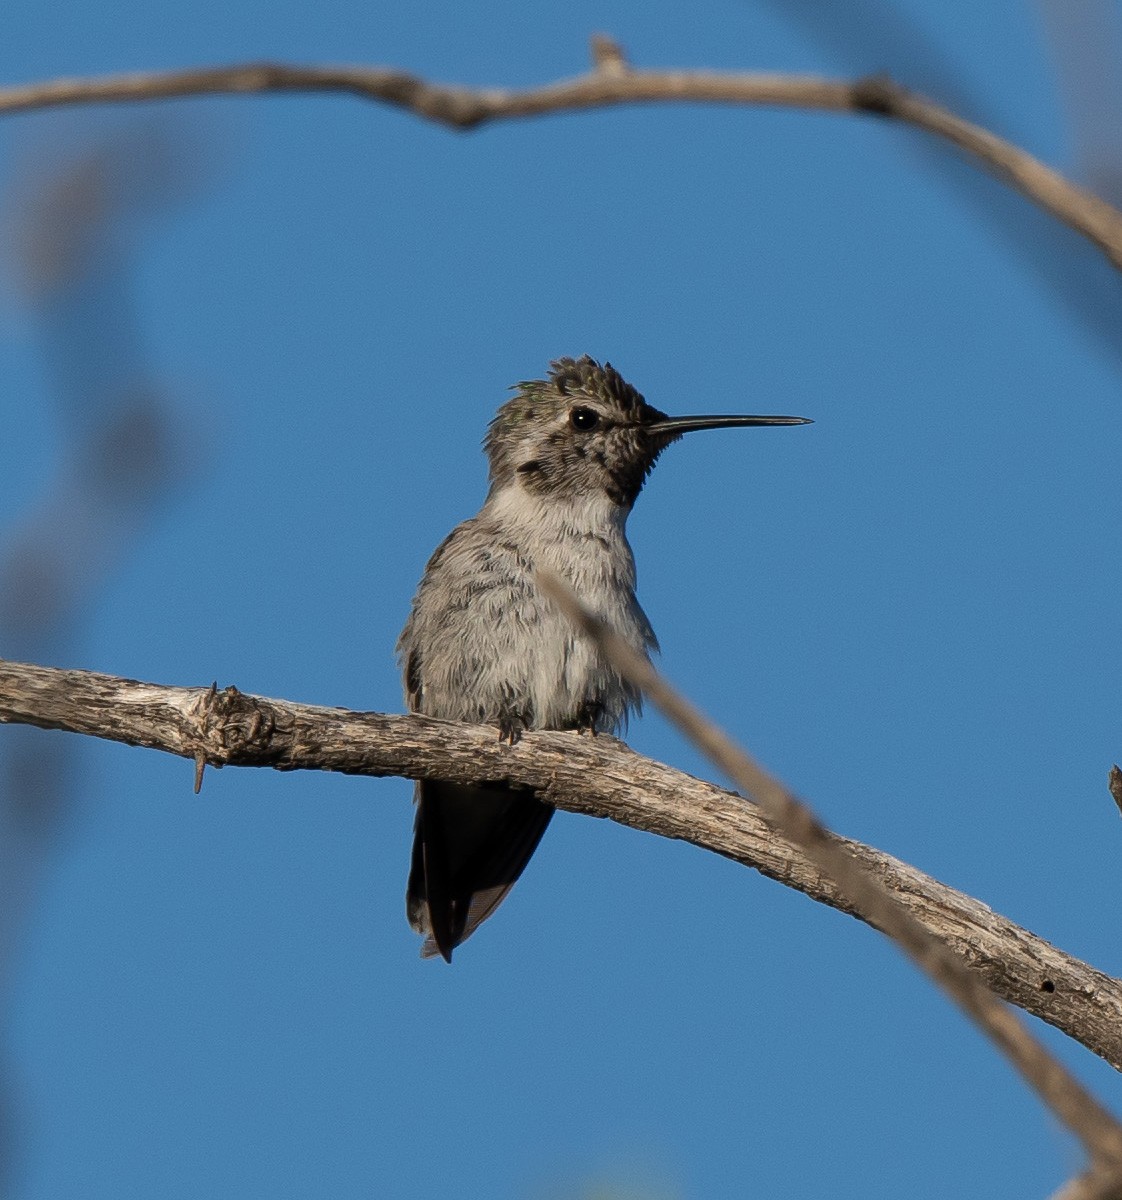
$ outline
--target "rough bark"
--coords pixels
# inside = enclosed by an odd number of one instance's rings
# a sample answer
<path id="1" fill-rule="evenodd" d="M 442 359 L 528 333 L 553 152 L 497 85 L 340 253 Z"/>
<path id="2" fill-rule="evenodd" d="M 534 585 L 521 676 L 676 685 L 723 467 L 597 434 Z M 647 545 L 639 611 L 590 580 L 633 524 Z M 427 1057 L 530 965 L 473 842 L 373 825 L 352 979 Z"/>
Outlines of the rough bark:
<path id="1" fill-rule="evenodd" d="M 770 828 L 757 807 L 744 798 L 639 755 L 614 739 L 565 733 L 528 733 L 513 747 L 499 741 L 491 729 L 421 717 L 359 712 L 300 704 L 241 693 L 236 688 L 170 687 L 83 671 L 69 671 L 0 661 L 0 721 L 69 731 L 160 750 L 212 765 L 265 766 L 280 770 L 329 770 L 367 776 L 399 776 L 474 784 L 501 780 L 533 789 L 560 809 L 612 819 L 629 827 L 688 842 L 746 865 L 820 902 L 867 919 L 840 896 L 834 884 Z M 975 899 L 874 848 L 846 839 L 837 839 L 880 877 L 924 926 L 964 958 L 999 996 L 1054 1026 L 1122 1071 L 1122 983 L 1056 948 Z"/>

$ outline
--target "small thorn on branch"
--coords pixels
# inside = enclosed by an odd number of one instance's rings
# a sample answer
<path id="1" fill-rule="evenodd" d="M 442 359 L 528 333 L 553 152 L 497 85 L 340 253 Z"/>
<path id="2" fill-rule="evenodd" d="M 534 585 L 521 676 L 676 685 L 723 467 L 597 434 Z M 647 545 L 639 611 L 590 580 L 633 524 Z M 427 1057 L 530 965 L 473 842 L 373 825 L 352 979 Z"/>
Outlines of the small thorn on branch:
<path id="1" fill-rule="evenodd" d="M 594 72 L 616 76 L 627 74 L 630 68 L 622 48 L 613 38 L 603 34 L 593 34 L 590 40 L 590 48 Z"/>
<path id="2" fill-rule="evenodd" d="M 1109 789 L 1114 800 L 1121 813 L 1122 811 L 1122 769 L 1116 763 L 1111 769 L 1108 778 L 1108 783 Z"/>
<path id="3" fill-rule="evenodd" d="M 196 752 L 195 759 L 194 794 L 198 795 L 200 793 L 206 764 L 206 757 L 204 751 L 200 750 Z"/>

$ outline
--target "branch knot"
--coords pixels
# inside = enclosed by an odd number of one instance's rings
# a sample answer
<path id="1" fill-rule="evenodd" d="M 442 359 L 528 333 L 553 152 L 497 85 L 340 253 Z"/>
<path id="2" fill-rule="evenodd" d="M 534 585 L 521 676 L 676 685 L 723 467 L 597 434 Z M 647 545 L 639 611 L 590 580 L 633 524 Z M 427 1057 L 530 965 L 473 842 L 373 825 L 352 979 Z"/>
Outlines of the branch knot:
<path id="1" fill-rule="evenodd" d="M 195 726 L 192 739 L 197 745 L 196 755 L 203 754 L 209 763 L 219 767 L 252 751 L 256 757 L 270 744 L 276 728 L 275 716 L 271 706 L 260 698 L 242 693 L 233 685 L 219 691 L 215 683 L 199 694 L 194 706 Z"/>
<path id="2" fill-rule="evenodd" d="M 880 73 L 868 76 L 855 82 L 851 90 L 853 105 L 855 109 L 874 115 L 885 117 L 895 115 L 906 92 L 887 74 Z"/>

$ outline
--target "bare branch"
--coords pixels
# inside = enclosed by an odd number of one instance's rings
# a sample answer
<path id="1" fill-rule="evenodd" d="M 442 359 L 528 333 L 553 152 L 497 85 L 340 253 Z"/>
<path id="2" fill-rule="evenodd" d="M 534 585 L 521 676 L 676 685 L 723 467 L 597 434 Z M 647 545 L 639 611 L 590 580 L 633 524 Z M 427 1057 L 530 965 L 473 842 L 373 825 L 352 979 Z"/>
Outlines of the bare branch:
<path id="1" fill-rule="evenodd" d="M 1114 266 L 1122 268 L 1122 213 L 1019 148 L 882 76 L 852 82 L 766 73 L 727 73 L 677 70 L 641 71 L 629 68 L 614 43 L 600 35 L 593 43 L 594 70 L 583 76 L 523 91 L 436 84 L 397 69 L 355 66 L 306 66 L 263 62 L 165 72 L 141 72 L 95 78 L 68 78 L 0 88 L 0 115 L 78 104 L 145 101 L 198 95 L 285 92 L 341 92 L 389 104 L 456 129 L 466 130 L 494 121 L 644 103 L 697 103 L 789 107 L 848 113 L 869 113 L 898 120 L 951 143 L 1031 200 L 1098 246 Z"/>
<path id="2" fill-rule="evenodd" d="M 639 689 L 691 741 L 738 786 L 757 800 L 770 823 L 833 879 L 863 917 L 889 935 L 983 1030 L 1058 1118 L 1083 1143 L 1092 1160 L 1116 1189 L 1122 1186 L 1122 1126 L 957 955 L 914 916 L 895 894 L 830 832 L 810 809 L 663 679 L 650 662 L 609 625 L 582 605 L 574 592 L 559 577 L 541 571 L 537 579 L 540 586 L 626 680 Z"/>
<path id="3" fill-rule="evenodd" d="M 824 871 L 774 833 L 754 803 L 637 754 L 613 738 L 530 731 L 513 747 L 499 741 L 490 729 L 421 717 L 354 712 L 245 695 L 234 689 L 167 687 L 83 671 L 67 671 L 0 661 L 0 720 L 80 733 L 173 753 L 192 761 L 183 783 L 189 789 L 200 759 L 212 765 L 270 766 L 280 770 L 311 769 L 469 783 L 500 780 L 535 789 L 547 802 L 570 811 L 608 818 L 636 829 L 692 843 L 753 868 L 815 900 L 867 920 Z M 1063 952 L 974 899 L 877 850 L 844 838 L 831 838 L 861 862 L 931 932 L 971 966 L 994 992 L 1057 1028 L 1122 1071 L 1122 982 Z"/>
<path id="4" fill-rule="evenodd" d="M 1050 1197 L 1050 1200 L 1120 1200 L 1122 1196 L 1122 1188 L 1116 1175 L 1112 1173 L 1092 1170 L 1075 1177 L 1066 1183 Z"/>

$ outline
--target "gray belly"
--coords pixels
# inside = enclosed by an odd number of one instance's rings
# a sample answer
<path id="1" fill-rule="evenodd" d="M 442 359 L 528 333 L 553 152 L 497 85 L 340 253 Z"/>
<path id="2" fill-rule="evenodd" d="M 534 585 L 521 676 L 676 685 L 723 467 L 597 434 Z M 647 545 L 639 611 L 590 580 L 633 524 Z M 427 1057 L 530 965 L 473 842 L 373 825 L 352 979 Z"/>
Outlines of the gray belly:
<path id="1" fill-rule="evenodd" d="M 524 711 L 528 728 L 571 728 L 590 707 L 599 712 L 597 727 L 610 733 L 621 726 L 636 697 L 585 638 L 527 580 L 511 580 L 473 589 L 465 603 L 447 609 L 432 631 L 422 668 L 421 711 L 433 716 L 494 724 L 513 708 Z M 641 652 L 646 653 L 645 621 L 632 595 L 626 594 L 603 597 L 595 607 Z"/>

